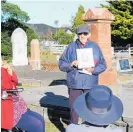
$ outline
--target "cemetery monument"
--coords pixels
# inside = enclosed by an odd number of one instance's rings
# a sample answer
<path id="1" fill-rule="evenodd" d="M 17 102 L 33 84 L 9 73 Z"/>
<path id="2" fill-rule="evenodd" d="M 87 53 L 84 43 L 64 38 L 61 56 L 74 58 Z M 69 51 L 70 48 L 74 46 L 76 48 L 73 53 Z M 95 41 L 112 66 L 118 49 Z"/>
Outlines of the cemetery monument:
<path id="1" fill-rule="evenodd" d="M 13 66 L 21 66 L 28 65 L 27 50 L 27 36 L 25 32 L 22 28 L 16 28 L 13 32 L 11 38 L 12 46 L 13 58 L 12 62 Z"/>

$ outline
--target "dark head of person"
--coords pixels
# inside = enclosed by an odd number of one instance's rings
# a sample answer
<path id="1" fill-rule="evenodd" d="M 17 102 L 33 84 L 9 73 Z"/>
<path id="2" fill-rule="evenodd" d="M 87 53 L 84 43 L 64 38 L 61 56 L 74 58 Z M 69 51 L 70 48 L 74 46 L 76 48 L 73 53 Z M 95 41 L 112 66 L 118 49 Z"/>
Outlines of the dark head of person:
<path id="1" fill-rule="evenodd" d="M 114 95 L 113 94 L 110 88 L 106 86 L 102 85 L 96 85 L 86 93 L 81 95 L 75 100 L 74 104 L 74 108 L 76 112 L 79 116 L 80 117 L 89 124 L 91 124 L 95 126 L 101 126 L 103 127 L 115 122 L 116 121 L 122 116 L 123 110 L 123 105 L 120 99 Z"/>
<path id="2" fill-rule="evenodd" d="M 81 43 L 81 44 L 85 45 L 91 35 L 90 30 L 90 28 L 88 24 L 82 24 L 78 26 L 76 30 L 76 34 L 78 35 L 78 38 Z"/>

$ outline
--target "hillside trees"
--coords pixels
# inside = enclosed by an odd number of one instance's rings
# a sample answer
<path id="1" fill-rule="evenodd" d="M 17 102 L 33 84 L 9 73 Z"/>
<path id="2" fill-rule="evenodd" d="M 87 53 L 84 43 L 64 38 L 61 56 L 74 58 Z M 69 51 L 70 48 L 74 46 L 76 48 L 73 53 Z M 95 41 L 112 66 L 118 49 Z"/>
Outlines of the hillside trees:
<path id="1" fill-rule="evenodd" d="M 82 15 L 85 13 L 84 8 L 82 5 L 80 5 L 77 12 L 75 17 L 73 19 L 72 24 L 72 28 L 74 32 L 75 32 L 75 31 L 78 25 L 79 26 L 80 24 L 84 24 L 84 22 L 85 21 L 81 20 Z"/>
<path id="2" fill-rule="evenodd" d="M 106 1 L 110 4 L 108 5 L 102 5 L 102 7 L 108 8 L 115 17 L 115 19 L 112 24 L 111 26 L 112 28 L 112 38 L 113 46 L 127 46 L 125 45 L 132 43 L 133 45 L 133 2 L 131 1 L 121 0 L 117 0 L 119 1 Z"/>
<path id="3" fill-rule="evenodd" d="M 85 23 L 83 22 L 85 21 L 81 20 L 81 16 L 85 13 L 84 8 L 84 7 L 80 5 L 78 8 L 78 10 L 75 16 L 75 17 L 72 18 L 72 29 L 70 29 L 74 32 L 71 34 L 66 33 L 64 29 L 61 29 L 56 32 L 53 36 L 53 39 L 57 41 L 61 44 L 68 44 L 74 40 L 75 32 L 75 31 L 78 25 L 79 26 L 81 24 Z"/>
<path id="4" fill-rule="evenodd" d="M 73 41 L 74 34 L 70 34 L 66 33 L 64 29 L 60 29 L 53 35 L 53 39 L 57 41 L 61 44 L 67 45 L 68 44 Z"/>
<path id="5" fill-rule="evenodd" d="M 27 13 L 23 11 L 16 5 L 10 3 L 4 2 L 2 0 L 1 5 L 1 33 L 2 31 L 1 36 L 1 55 L 4 56 L 5 59 L 11 59 L 12 55 L 12 51 L 11 36 L 13 31 L 18 27 L 22 28 L 27 33 L 28 41 L 28 55 L 30 55 L 30 41 L 33 39 L 38 38 L 38 37 L 34 31 L 27 26 L 25 22 L 26 22 L 30 19 Z"/>

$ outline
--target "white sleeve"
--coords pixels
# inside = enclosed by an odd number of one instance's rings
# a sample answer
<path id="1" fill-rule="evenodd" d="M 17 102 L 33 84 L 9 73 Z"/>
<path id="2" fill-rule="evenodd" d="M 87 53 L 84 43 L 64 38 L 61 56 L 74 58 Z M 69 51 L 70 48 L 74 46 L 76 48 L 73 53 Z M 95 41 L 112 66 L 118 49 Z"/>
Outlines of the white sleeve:
<path id="1" fill-rule="evenodd" d="M 124 130 L 122 128 L 118 127 L 116 128 L 115 128 L 109 131 L 112 132 L 124 132 Z"/>
<path id="2" fill-rule="evenodd" d="M 117 131 L 116 129 L 116 132 L 124 132 L 124 130 L 123 129 L 119 127 Z"/>
<path id="3" fill-rule="evenodd" d="M 66 131 L 67 132 L 74 132 L 74 124 L 71 124 L 67 126 Z"/>
<path id="4" fill-rule="evenodd" d="M 71 125 L 68 125 L 67 129 L 66 127 L 66 132 L 87 132 L 88 131 L 88 127 L 87 127 L 83 125 L 69 124 Z"/>

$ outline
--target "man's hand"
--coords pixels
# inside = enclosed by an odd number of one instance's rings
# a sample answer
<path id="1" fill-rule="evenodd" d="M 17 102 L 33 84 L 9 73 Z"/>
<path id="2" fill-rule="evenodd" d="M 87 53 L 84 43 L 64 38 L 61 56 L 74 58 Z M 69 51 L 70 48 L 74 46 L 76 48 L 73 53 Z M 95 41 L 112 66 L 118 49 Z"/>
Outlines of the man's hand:
<path id="1" fill-rule="evenodd" d="M 72 67 L 78 67 L 78 61 L 76 60 L 74 60 L 71 64 Z"/>
<path id="2" fill-rule="evenodd" d="M 87 71 L 92 73 L 94 71 L 94 67 L 90 67 L 92 68 L 85 68 L 86 71 L 87 69 Z"/>

